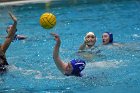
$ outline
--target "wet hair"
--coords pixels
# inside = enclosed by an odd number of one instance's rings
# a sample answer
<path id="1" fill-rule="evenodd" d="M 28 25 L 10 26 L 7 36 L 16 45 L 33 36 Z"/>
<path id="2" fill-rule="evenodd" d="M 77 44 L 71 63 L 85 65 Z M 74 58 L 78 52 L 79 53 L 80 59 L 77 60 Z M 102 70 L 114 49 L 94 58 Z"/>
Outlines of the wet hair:
<path id="1" fill-rule="evenodd" d="M 110 32 L 104 32 L 107 33 L 109 36 L 109 40 L 110 38 L 109 43 L 113 43 L 113 34 Z"/>
<path id="2" fill-rule="evenodd" d="M 5 65 L 1 65 L 0 63 L 0 75 L 5 73 L 6 71 L 7 73 L 7 67 Z"/>
<path id="3" fill-rule="evenodd" d="M 8 63 L 5 55 L 3 55 L 5 54 L 1 52 L 1 49 L 0 51 L 0 66 L 3 65 L 8 65 Z"/>
<path id="4" fill-rule="evenodd" d="M 6 72 L 7 70 L 6 65 L 8 65 L 6 57 L 4 53 L 0 50 L 0 74 Z"/>

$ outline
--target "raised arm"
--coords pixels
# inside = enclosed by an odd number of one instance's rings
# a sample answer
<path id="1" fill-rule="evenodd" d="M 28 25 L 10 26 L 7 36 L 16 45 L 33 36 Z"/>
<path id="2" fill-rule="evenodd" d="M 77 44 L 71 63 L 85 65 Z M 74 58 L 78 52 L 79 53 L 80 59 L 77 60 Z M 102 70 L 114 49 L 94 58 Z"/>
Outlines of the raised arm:
<path id="1" fill-rule="evenodd" d="M 1 47 L 1 50 L 5 53 L 12 41 L 14 37 L 16 30 L 17 23 L 17 19 L 10 11 L 9 14 L 11 18 L 14 22 L 11 28 L 10 27 L 10 31 L 9 31 L 5 41 L 4 42 Z"/>
<path id="2" fill-rule="evenodd" d="M 68 65 L 62 61 L 59 55 L 59 50 L 61 43 L 61 41 L 58 35 L 54 33 L 51 33 L 52 36 L 54 36 L 56 42 L 53 52 L 53 58 L 58 69 L 64 74 L 65 74 L 66 69 L 66 65 Z"/>
<path id="3" fill-rule="evenodd" d="M 86 47 L 86 41 L 84 41 L 84 43 L 80 45 L 79 50 L 84 50 Z"/>

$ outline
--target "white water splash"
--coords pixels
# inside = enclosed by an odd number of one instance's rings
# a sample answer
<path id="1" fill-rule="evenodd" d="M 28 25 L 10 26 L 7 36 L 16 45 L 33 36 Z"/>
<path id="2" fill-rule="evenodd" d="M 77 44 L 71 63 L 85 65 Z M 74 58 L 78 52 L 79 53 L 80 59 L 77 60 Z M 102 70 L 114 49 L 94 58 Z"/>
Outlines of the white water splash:
<path id="1" fill-rule="evenodd" d="M 102 61 L 98 62 L 88 63 L 87 66 L 89 68 L 118 68 L 123 65 L 124 67 L 125 65 L 121 62 L 123 61 L 118 61 L 110 60 L 108 61 Z"/>
<path id="2" fill-rule="evenodd" d="M 139 38 L 140 36 L 140 35 L 136 34 L 131 35 L 136 38 Z"/>

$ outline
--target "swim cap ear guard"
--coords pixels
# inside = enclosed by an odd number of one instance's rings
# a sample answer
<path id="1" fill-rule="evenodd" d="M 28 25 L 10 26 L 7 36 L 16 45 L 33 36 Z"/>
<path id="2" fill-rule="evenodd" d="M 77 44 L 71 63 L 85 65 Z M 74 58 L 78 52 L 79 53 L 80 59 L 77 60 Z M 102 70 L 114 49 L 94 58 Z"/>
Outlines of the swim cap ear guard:
<path id="1" fill-rule="evenodd" d="M 110 32 L 104 32 L 108 34 L 110 39 L 109 42 L 110 43 L 114 42 L 113 41 L 113 34 Z"/>
<path id="2" fill-rule="evenodd" d="M 72 65 L 73 69 L 71 74 L 76 76 L 80 76 L 81 77 L 82 76 L 81 72 L 85 67 L 86 64 L 84 60 L 76 59 L 74 59 L 70 61 L 71 65 Z"/>

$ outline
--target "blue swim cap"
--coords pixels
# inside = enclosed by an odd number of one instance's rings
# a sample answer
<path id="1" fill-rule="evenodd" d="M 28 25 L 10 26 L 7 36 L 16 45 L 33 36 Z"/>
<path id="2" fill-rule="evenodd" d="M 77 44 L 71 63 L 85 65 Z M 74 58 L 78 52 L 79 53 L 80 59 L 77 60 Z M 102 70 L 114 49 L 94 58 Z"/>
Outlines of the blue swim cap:
<path id="1" fill-rule="evenodd" d="M 113 41 L 113 34 L 110 32 L 104 32 L 108 34 L 110 39 L 109 42 L 110 43 L 114 42 Z"/>
<path id="2" fill-rule="evenodd" d="M 77 76 L 81 76 L 81 72 L 85 67 L 86 64 L 85 61 L 78 59 L 74 59 L 70 61 L 71 65 L 72 65 L 73 69 L 71 74 Z"/>

